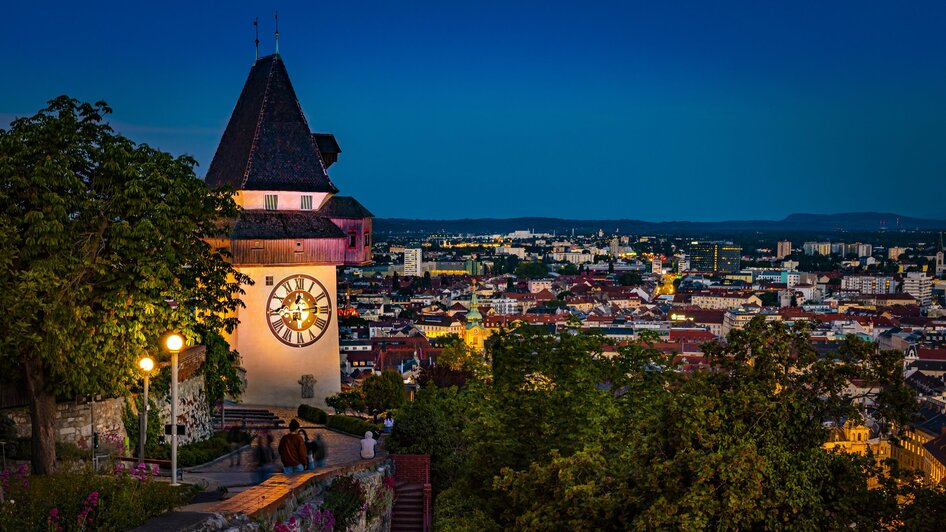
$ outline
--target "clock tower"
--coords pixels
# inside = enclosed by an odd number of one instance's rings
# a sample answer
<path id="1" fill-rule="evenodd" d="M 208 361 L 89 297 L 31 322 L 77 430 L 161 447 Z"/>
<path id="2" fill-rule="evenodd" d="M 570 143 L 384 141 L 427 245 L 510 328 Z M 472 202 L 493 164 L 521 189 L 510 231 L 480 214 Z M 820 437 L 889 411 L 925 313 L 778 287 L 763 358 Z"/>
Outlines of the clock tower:
<path id="1" fill-rule="evenodd" d="M 230 251 L 235 267 L 254 281 L 242 298 L 246 307 L 238 310 L 239 326 L 226 340 L 240 353 L 241 365 L 246 373 L 246 388 L 242 399 L 249 403 L 296 407 L 300 402 L 323 407 L 325 398 L 340 391 L 340 360 L 337 316 L 336 265 L 365 265 L 371 258 L 371 213 L 352 197 L 340 196 L 327 171 L 341 151 L 332 133 L 312 133 L 298 101 L 281 57 L 276 54 L 257 59 L 250 72 L 208 171 L 206 181 L 211 188 L 230 187 L 236 191 L 235 200 L 243 209 L 238 219 L 231 221 L 229 240 L 219 243 Z"/>

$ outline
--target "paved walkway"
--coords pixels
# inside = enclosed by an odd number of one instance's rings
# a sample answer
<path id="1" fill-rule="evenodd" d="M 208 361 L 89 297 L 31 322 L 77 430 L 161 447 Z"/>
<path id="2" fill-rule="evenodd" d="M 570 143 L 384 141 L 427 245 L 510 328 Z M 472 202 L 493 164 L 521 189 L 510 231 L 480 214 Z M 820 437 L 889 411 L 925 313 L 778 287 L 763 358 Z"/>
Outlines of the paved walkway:
<path id="1" fill-rule="evenodd" d="M 211 486 L 227 487 L 227 497 L 231 496 L 255 485 L 254 474 L 256 467 L 254 459 L 258 438 L 254 438 L 251 445 L 244 447 L 239 453 L 239 465 L 229 455 L 210 463 L 184 469 L 184 481 L 189 482 L 198 482 L 202 479 Z M 309 438 L 314 439 L 317 434 L 321 434 L 326 444 L 326 467 L 346 465 L 362 460 L 360 456 L 360 438 L 337 432 L 299 420 Z M 256 408 L 267 409 L 282 419 L 286 425 L 295 418 L 296 410 L 291 408 L 241 404 L 240 408 Z M 276 451 L 280 438 L 287 433 L 289 429 L 277 429 L 267 431 L 274 436 L 273 449 L 277 457 L 274 467 L 274 472 L 281 472 L 282 466 Z M 178 510 L 182 511 L 203 511 L 214 503 L 206 502 L 191 504 Z"/>

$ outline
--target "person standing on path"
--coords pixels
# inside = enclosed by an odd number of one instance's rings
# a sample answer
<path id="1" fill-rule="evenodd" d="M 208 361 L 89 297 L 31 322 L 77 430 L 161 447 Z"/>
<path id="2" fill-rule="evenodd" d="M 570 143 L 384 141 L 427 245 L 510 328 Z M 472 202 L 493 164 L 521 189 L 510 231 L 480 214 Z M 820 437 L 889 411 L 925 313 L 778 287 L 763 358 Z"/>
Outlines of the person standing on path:
<path id="1" fill-rule="evenodd" d="M 270 477 L 273 471 L 273 464 L 275 460 L 275 452 L 272 447 L 273 446 L 274 436 L 266 431 L 265 436 L 262 432 L 257 439 L 257 445 L 255 449 L 255 456 L 257 467 L 254 472 L 254 483 L 258 484 L 263 482 Z"/>
<path id="2" fill-rule="evenodd" d="M 317 433 L 316 438 L 313 443 L 314 453 L 313 452 L 316 467 L 324 467 L 327 453 L 327 447 L 321 433 Z"/>
<path id="3" fill-rule="evenodd" d="M 235 465 L 240 466 L 241 464 L 241 453 L 236 451 L 242 446 L 244 438 L 244 433 L 241 426 L 232 425 L 227 435 L 227 440 L 230 450 L 230 465 L 231 467 Z M 245 425 L 245 419 L 242 423 Z"/>
<path id="4" fill-rule="evenodd" d="M 283 436 L 280 440 L 278 448 L 280 458 L 283 464 L 283 471 L 287 474 L 304 471 L 307 460 L 307 451 L 304 439 L 299 433 L 300 423 L 294 418 L 289 424 L 289 433 Z"/>

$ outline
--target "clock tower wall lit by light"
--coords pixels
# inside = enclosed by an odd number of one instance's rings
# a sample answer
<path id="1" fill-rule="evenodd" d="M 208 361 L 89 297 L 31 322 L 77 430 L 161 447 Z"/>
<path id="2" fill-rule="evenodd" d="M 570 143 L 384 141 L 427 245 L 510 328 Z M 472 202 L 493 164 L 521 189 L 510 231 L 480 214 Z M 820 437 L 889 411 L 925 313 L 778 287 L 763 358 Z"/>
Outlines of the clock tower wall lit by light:
<path id="1" fill-rule="evenodd" d="M 372 214 L 352 197 L 340 196 L 327 171 L 342 151 L 332 134 L 311 132 L 279 54 L 260 58 L 251 70 L 205 178 L 211 188 L 229 187 L 236 191 L 235 200 L 243 209 L 238 219 L 230 221 L 230 237 L 216 244 L 229 250 L 233 264 L 256 283 L 245 287 L 244 307 L 236 312 L 241 324 L 226 339 L 240 354 L 240 366 L 245 370 L 246 388 L 241 399 L 246 403 L 295 407 L 302 403 L 325 407 L 325 398 L 340 391 L 340 358 L 337 314 L 336 266 L 366 264 L 371 258 Z"/>

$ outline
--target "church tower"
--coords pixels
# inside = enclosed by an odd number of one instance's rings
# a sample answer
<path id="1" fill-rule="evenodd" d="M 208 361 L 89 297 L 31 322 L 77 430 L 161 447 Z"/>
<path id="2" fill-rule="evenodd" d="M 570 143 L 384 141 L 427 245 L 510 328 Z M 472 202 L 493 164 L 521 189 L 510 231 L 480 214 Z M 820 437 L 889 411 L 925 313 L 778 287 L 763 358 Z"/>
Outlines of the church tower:
<path id="1" fill-rule="evenodd" d="M 324 398 L 340 391 L 340 360 L 337 316 L 336 265 L 365 265 L 371 258 L 372 214 L 353 198 L 335 195 L 339 192 L 326 171 L 342 152 L 332 134 L 312 133 L 295 94 L 284 63 L 278 53 L 258 59 L 250 71 L 205 179 L 210 188 L 230 187 L 236 191 L 235 200 L 243 209 L 239 218 L 232 221 L 228 247 L 235 267 L 254 281 L 242 298 L 246 306 L 238 311 L 239 327 L 227 338 L 231 347 L 239 352 L 246 379 L 244 402 L 295 407 L 301 403 L 324 407 Z"/>

